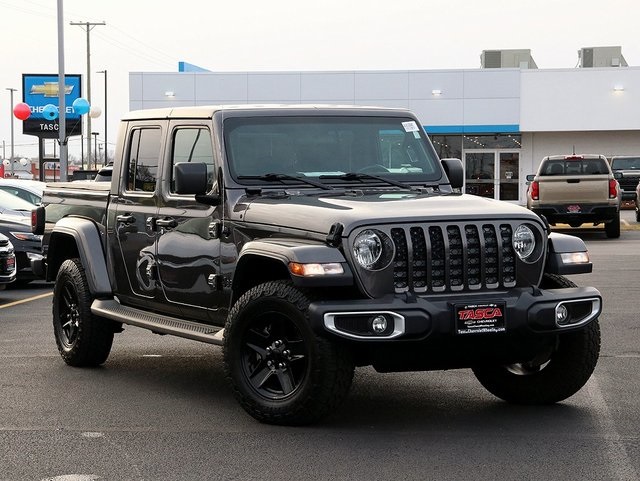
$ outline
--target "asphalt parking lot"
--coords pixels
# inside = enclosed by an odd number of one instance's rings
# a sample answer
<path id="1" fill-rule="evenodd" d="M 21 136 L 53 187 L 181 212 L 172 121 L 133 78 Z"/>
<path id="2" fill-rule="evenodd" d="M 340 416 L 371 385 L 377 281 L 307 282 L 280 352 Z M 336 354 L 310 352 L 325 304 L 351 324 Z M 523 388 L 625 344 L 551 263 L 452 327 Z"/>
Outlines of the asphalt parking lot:
<path id="1" fill-rule="evenodd" d="M 583 390 L 562 404 L 545 407 L 519 407 L 506 404 L 486 393 L 468 370 L 425 373 L 379 374 L 369 368 L 358 369 L 351 394 L 342 408 L 322 424 L 298 429 L 261 425 L 245 414 L 234 400 L 223 378 L 220 349 L 209 345 L 157 335 L 132 327 L 116 337 L 111 357 L 101 369 L 76 369 L 65 366 L 57 353 L 51 330 L 51 286 L 38 282 L 26 289 L 0 291 L 0 476 L 0 480 L 56 480 L 65 481 L 143 479 L 189 480 L 208 479 L 384 480 L 465 479 L 535 480 L 546 479 L 581 480 L 640 480 L 640 331 L 636 302 L 639 277 L 640 227 L 631 210 L 623 212 L 621 239 L 608 239 L 600 229 L 569 230 L 585 240 L 595 267 L 592 274 L 572 276 L 574 283 L 596 286 L 603 294 L 604 310 L 600 320 L 603 339 L 600 360 L 595 373 Z"/>

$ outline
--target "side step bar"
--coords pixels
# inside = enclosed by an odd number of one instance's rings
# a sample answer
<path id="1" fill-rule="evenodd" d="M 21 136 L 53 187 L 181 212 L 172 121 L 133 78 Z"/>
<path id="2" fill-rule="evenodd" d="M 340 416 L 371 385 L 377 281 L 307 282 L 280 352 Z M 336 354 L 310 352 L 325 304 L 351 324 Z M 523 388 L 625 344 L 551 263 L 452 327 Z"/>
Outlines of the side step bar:
<path id="1" fill-rule="evenodd" d="M 148 329 L 156 333 L 167 334 L 217 345 L 222 345 L 224 329 L 206 324 L 199 323 L 153 313 L 149 313 L 140 309 L 124 306 L 115 300 L 103 300 L 97 299 L 92 302 L 91 311 L 95 315 L 126 324 Z"/>

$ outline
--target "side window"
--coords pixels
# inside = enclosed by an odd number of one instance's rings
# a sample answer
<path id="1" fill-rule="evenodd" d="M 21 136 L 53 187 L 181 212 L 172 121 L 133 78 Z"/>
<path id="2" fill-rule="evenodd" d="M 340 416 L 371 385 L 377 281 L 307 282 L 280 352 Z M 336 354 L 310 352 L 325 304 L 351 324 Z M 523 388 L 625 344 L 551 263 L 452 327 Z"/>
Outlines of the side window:
<path id="1" fill-rule="evenodd" d="M 176 129 L 173 136 L 170 191 L 175 194 L 175 185 L 173 167 L 177 162 L 188 162 L 205 163 L 207 166 L 207 190 L 209 191 L 213 188 L 215 168 L 214 165 L 211 137 L 208 129 L 202 128 L 185 128 Z"/>
<path id="2" fill-rule="evenodd" d="M 142 128 L 133 130 L 131 137 L 130 146 L 128 154 L 128 171 L 127 190 L 139 192 L 154 192 L 157 179 L 158 164 L 161 148 L 161 129 L 157 128 Z"/>

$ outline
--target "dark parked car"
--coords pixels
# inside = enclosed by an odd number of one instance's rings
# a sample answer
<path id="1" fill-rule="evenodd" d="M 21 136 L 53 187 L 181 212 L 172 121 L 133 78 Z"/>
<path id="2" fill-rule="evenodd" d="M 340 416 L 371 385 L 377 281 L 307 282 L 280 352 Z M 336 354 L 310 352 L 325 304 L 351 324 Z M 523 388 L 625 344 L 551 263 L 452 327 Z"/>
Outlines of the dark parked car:
<path id="1" fill-rule="evenodd" d="M 613 156 L 611 160 L 611 168 L 614 173 L 619 172 L 622 176 L 618 179 L 622 192 L 622 201 L 628 201 L 636 199 L 636 188 L 640 180 L 640 156 Z"/>
<path id="2" fill-rule="evenodd" d="M 13 282 L 16 276 L 16 266 L 14 250 L 13 246 L 7 237 L 0 233 L 0 290 L 3 290 L 7 284 Z"/>
<path id="3" fill-rule="evenodd" d="M 32 204 L 16 196 L 1 190 L 0 191 L 0 233 L 7 237 L 14 246 L 17 271 L 17 279 L 18 283 L 27 283 L 37 278 L 34 274 L 31 268 L 31 261 L 35 259 L 41 259 L 41 236 L 33 234 L 31 230 L 31 213 L 35 206 Z"/>

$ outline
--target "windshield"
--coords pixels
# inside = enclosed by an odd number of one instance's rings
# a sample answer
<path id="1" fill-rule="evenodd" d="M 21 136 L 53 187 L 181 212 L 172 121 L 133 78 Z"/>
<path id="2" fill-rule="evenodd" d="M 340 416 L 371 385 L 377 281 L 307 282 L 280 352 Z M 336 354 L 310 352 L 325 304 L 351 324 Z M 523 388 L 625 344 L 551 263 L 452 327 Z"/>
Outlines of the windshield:
<path id="1" fill-rule="evenodd" d="M 295 177 L 315 178 L 327 183 L 362 182 L 363 178 L 341 175 L 348 173 L 373 174 L 367 180 L 377 182 L 373 175 L 405 182 L 412 181 L 421 183 L 439 180 L 442 174 L 436 154 L 421 127 L 413 119 L 389 117 L 281 117 L 229 118 L 224 122 L 226 155 L 233 177 L 242 184 L 265 182 L 259 177 L 269 174 L 284 174 Z"/>
<path id="2" fill-rule="evenodd" d="M 614 170 L 640 170 L 640 157 L 629 157 L 627 158 L 613 158 L 612 161 L 611 168 Z"/>
<path id="3" fill-rule="evenodd" d="M 0 189 L 0 208 L 12 210 L 17 211 L 29 211 L 34 209 L 34 205 L 14 195 L 4 191 Z"/>

